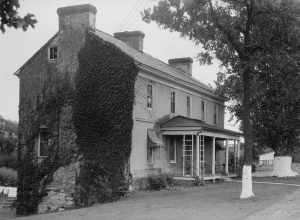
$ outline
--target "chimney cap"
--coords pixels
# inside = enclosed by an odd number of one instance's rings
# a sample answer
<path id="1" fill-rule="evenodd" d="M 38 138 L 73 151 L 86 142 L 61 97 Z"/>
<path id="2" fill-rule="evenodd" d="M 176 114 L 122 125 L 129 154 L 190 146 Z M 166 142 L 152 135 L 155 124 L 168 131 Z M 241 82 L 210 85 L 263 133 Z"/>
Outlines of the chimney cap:
<path id="1" fill-rule="evenodd" d="M 80 5 L 79 5 L 63 7 L 57 9 L 57 13 L 59 16 L 66 15 L 74 14 L 79 13 L 89 12 L 95 14 L 97 13 L 97 11 L 96 7 L 90 4 L 82 4 Z"/>
<path id="2" fill-rule="evenodd" d="M 143 38 L 145 37 L 145 34 L 141 31 L 126 31 L 122 32 L 118 32 L 114 33 L 114 37 L 118 38 L 121 37 L 128 37 L 139 36 Z"/>
<path id="3" fill-rule="evenodd" d="M 168 62 L 169 64 L 176 63 L 193 63 L 193 59 L 190 57 L 182 57 L 184 58 L 179 58 L 169 59 Z"/>

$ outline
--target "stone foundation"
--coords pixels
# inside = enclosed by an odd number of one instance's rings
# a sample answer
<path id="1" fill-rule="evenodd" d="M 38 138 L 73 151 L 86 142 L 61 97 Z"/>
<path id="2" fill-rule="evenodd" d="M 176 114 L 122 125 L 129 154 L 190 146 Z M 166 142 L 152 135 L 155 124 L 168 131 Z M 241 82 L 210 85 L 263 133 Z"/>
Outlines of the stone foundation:
<path id="1" fill-rule="evenodd" d="M 59 168 L 53 175 L 53 180 L 47 188 L 47 196 L 44 197 L 39 205 L 38 209 L 38 213 L 43 213 L 59 211 L 72 208 L 75 206 L 74 200 L 75 190 L 76 179 L 79 169 L 79 163 L 73 163 L 67 166 Z"/>

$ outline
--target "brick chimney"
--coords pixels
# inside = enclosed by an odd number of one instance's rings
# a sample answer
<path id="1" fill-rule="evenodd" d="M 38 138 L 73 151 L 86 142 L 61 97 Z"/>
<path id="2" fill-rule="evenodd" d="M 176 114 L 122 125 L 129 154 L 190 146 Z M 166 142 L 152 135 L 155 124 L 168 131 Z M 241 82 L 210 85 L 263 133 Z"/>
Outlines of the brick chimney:
<path id="1" fill-rule="evenodd" d="M 139 31 L 127 31 L 123 32 L 118 32 L 114 34 L 114 37 L 124 42 L 128 45 L 132 47 L 137 50 L 142 51 L 143 51 L 143 40 L 145 35 L 143 32 Z"/>
<path id="2" fill-rule="evenodd" d="M 183 71 L 191 76 L 192 74 L 192 67 L 193 59 L 189 57 L 185 57 L 183 58 L 179 58 L 169 59 L 168 61 L 169 65 L 175 68 L 179 69 Z"/>
<path id="3" fill-rule="evenodd" d="M 81 30 L 85 31 L 86 29 L 90 29 L 94 30 L 95 28 L 96 16 L 97 10 L 95 6 L 88 4 L 81 4 L 83 5 L 78 5 L 59 8 L 57 9 L 57 13 L 59 17 L 59 31 L 70 28 L 78 30 L 78 29 Z"/>

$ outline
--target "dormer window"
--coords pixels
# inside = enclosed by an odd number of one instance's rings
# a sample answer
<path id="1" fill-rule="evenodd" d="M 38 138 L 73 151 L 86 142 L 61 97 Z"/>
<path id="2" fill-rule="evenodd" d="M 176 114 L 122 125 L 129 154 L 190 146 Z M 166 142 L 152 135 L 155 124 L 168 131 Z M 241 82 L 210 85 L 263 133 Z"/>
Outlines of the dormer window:
<path id="1" fill-rule="evenodd" d="M 48 51 L 48 58 L 50 61 L 54 61 L 57 60 L 58 54 L 58 50 L 57 46 L 53 46 L 55 47 L 50 47 Z"/>

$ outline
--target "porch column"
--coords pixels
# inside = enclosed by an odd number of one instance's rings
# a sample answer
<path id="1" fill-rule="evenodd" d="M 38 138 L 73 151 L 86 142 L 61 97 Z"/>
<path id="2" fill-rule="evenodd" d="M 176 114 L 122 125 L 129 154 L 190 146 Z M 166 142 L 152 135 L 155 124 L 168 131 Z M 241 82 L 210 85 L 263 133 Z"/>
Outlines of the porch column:
<path id="1" fill-rule="evenodd" d="M 225 154 L 225 172 L 228 176 L 229 172 L 228 168 L 229 154 L 229 150 L 228 141 L 226 138 L 225 145 L 226 149 Z"/>
<path id="2" fill-rule="evenodd" d="M 215 137 L 213 137 L 212 150 L 212 176 L 216 175 L 215 174 Z"/>
<path id="3" fill-rule="evenodd" d="M 237 156 L 239 160 L 240 158 L 240 142 L 241 141 L 237 140 Z"/>
<path id="4" fill-rule="evenodd" d="M 196 176 L 199 176 L 200 174 L 199 158 L 200 154 L 199 147 L 199 135 L 196 135 Z"/>

